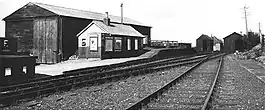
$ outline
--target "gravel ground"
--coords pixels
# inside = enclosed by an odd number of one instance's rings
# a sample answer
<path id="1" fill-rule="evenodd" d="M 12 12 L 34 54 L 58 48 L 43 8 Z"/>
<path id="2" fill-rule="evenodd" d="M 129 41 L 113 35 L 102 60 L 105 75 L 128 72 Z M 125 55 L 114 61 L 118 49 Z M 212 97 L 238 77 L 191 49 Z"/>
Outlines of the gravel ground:
<path id="1" fill-rule="evenodd" d="M 123 109 L 134 103 L 149 94 L 156 90 L 167 83 L 179 74 L 183 72 L 192 66 L 189 66 L 184 66 L 176 68 L 163 71 L 155 72 L 151 74 L 143 75 L 129 78 L 115 82 L 112 82 L 96 86 L 86 87 L 61 93 L 56 93 L 52 95 L 45 97 L 36 99 L 29 102 L 24 102 L 17 105 L 12 106 L 4 108 L 5 110 L 12 109 L 70 109 L 115 109 L 115 110 L 119 109 Z"/>
<path id="2" fill-rule="evenodd" d="M 238 63 L 231 58 L 233 57 L 229 55 L 225 57 L 224 62 L 223 69 L 221 70 L 218 88 L 216 89 L 215 96 L 213 99 L 213 108 L 211 109 L 233 109 L 231 110 L 238 109 L 245 109 L 254 110 L 252 109 L 259 110 L 264 110 L 265 104 L 265 94 L 264 96 L 265 90 L 265 84 L 263 83 L 259 80 L 253 74 L 249 73 L 248 72 L 248 71 L 241 67 L 237 64 Z"/>
<path id="3" fill-rule="evenodd" d="M 164 92 L 160 98 L 153 102 L 148 104 L 148 109 L 152 108 L 153 109 L 200 109 L 204 103 L 205 100 L 209 90 L 210 90 L 210 85 L 212 84 L 218 65 L 218 59 L 214 59 L 204 63 L 186 76 L 182 78 L 179 82 L 168 90 L 169 91 Z"/>

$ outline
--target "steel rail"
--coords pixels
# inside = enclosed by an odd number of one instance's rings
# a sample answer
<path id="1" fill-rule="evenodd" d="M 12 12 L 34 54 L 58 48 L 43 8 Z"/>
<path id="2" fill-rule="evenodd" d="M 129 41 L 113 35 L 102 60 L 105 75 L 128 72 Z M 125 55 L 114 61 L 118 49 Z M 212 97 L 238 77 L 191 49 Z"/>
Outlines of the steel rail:
<path id="1" fill-rule="evenodd" d="M 205 110 L 209 108 L 209 104 L 211 97 L 213 93 L 213 91 L 216 85 L 218 78 L 220 72 L 223 64 L 223 59 L 224 55 L 222 55 L 220 59 L 220 60 L 217 71 L 215 76 L 214 81 L 212 84 L 209 92 L 203 106 L 201 110 Z"/>
<path id="2" fill-rule="evenodd" d="M 150 102 L 152 98 L 157 98 L 160 93 L 161 95 L 163 91 L 167 90 L 172 86 L 183 76 L 190 72 L 196 68 L 204 62 L 210 59 L 213 59 L 221 56 L 219 53 L 218 55 L 210 56 L 209 55 L 206 59 L 205 57 L 204 59 L 197 63 L 193 66 L 181 74 L 179 75 L 175 78 L 170 81 L 159 89 L 154 92 L 143 98 L 139 101 L 126 108 L 126 110 L 136 110 L 141 109 L 141 106 L 142 108 L 144 104 L 145 105 Z"/>

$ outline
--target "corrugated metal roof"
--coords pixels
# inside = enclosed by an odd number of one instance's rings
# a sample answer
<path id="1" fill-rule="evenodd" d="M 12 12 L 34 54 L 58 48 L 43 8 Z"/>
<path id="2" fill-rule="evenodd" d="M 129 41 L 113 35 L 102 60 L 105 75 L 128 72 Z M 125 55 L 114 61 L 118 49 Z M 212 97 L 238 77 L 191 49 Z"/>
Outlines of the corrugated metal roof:
<path id="1" fill-rule="evenodd" d="M 84 32 L 86 30 L 92 25 L 94 24 L 98 26 L 101 29 L 107 33 L 115 35 L 131 36 L 134 37 L 144 37 L 144 36 L 132 27 L 131 26 L 117 23 L 110 23 L 110 25 L 109 26 L 104 24 L 102 21 L 95 21 L 97 20 L 93 21 L 85 28 L 76 36 L 78 36 Z"/>
<path id="2" fill-rule="evenodd" d="M 30 4 L 31 3 L 48 10 L 59 15 L 72 17 L 88 19 L 99 20 L 103 20 L 103 17 L 104 19 L 106 15 L 101 13 L 94 12 L 81 10 L 76 9 L 68 8 L 57 6 L 47 4 L 32 2 L 28 3 Z M 124 17 L 123 22 L 126 24 L 131 24 L 143 26 L 152 27 L 147 25 L 146 25 L 142 23 L 131 19 L 126 17 Z M 121 21 L 121 17 L 117 16 L 109 15 L 109 19 L 110 18 L 112 22 L 120 23 Z"/>

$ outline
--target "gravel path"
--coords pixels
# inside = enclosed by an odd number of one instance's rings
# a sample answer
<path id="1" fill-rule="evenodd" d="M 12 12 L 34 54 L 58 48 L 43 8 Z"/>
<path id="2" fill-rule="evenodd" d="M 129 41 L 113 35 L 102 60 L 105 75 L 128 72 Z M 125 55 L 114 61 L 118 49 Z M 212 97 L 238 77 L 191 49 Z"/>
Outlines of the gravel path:
<path id="1" fill-rule="evenodd" d="M 115 110 L 119 109 L 123 109 L 127 107 L 137 101 L 164 85 L 175 77 L 179 74 L 191 67 L 191 66 L 184 66 L 163 71 L 155 72 L 154 73 L 140 76 L 132 77 L 122 80 L 115 82 L 108 83 L 96 86 L 80 88 L 80 89 L 70 91 L 61 93 L 56 93 L 47 97 L 35 99 L 35 100 L 28 102 L 21 103 L 21 104 L 5 108 L 6 110 L 11 109 L 69 109 L 115 109 Z"/>
<path id="2" fill-rule="evenodd" d="M 229 109 L 233 110 L 238 109 L 247 109 L 251 110 L 256 109 L 263 110 L 265 106 L 265 94 L 264 96 L 265 90 L 265 84 L 263 83 L 259 80 L 252 74 L 243 68 L 239 66 L 236 61 L 233 60 L 231 56 L 227 55 L 229 56 L 225 56 L 223 69 L 221 70 L 218 88 L 216 89 L 215 96 L 213 99 L 213 108 L 211 109 Z"/>

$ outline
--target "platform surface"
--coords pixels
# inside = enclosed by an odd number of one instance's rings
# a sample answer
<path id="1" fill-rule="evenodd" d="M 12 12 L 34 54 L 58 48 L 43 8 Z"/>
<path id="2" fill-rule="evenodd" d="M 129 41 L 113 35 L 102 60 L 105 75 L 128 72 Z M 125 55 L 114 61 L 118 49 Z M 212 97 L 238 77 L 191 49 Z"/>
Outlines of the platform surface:
<path id="1" fill-rule="evenodd" d="M 86 59 L 69 60 L 55 64 L 49 65 L 50 64 L 45 64 L 37 65 L 35 68 L 35 72 L 38 74 L 42 74 L 49 75 L 53 76 L 63 74 L 64 71 L 66 71 L 83 68 L 89 67 L 93 67 L 107 65 L 113 64 L 120 63 L 128 61 L 140 59 L 145 58 L 143 57 L 132 57 L 130 58 L 121 58 L 107 59 L 101 60 L 96 58 Z M 10 75 L 10 69 L 6 69 L 6 75 Z M 25 72 L 25 69 L 24 70 Z"/>
<path id="2" fill-rule="evenodd" d="M 261 63 L 251 59 L 247 60 L 241 60 L 234 58 L 236 57 L 232 55 L 234 59 L 238 60 L 237 61 L 240 65 L 241 66 L 246 69 L 250 72 L 258 77 L 258 78 L 263 80 L 264 83 L 265 81 L 265 65 Z"/>

